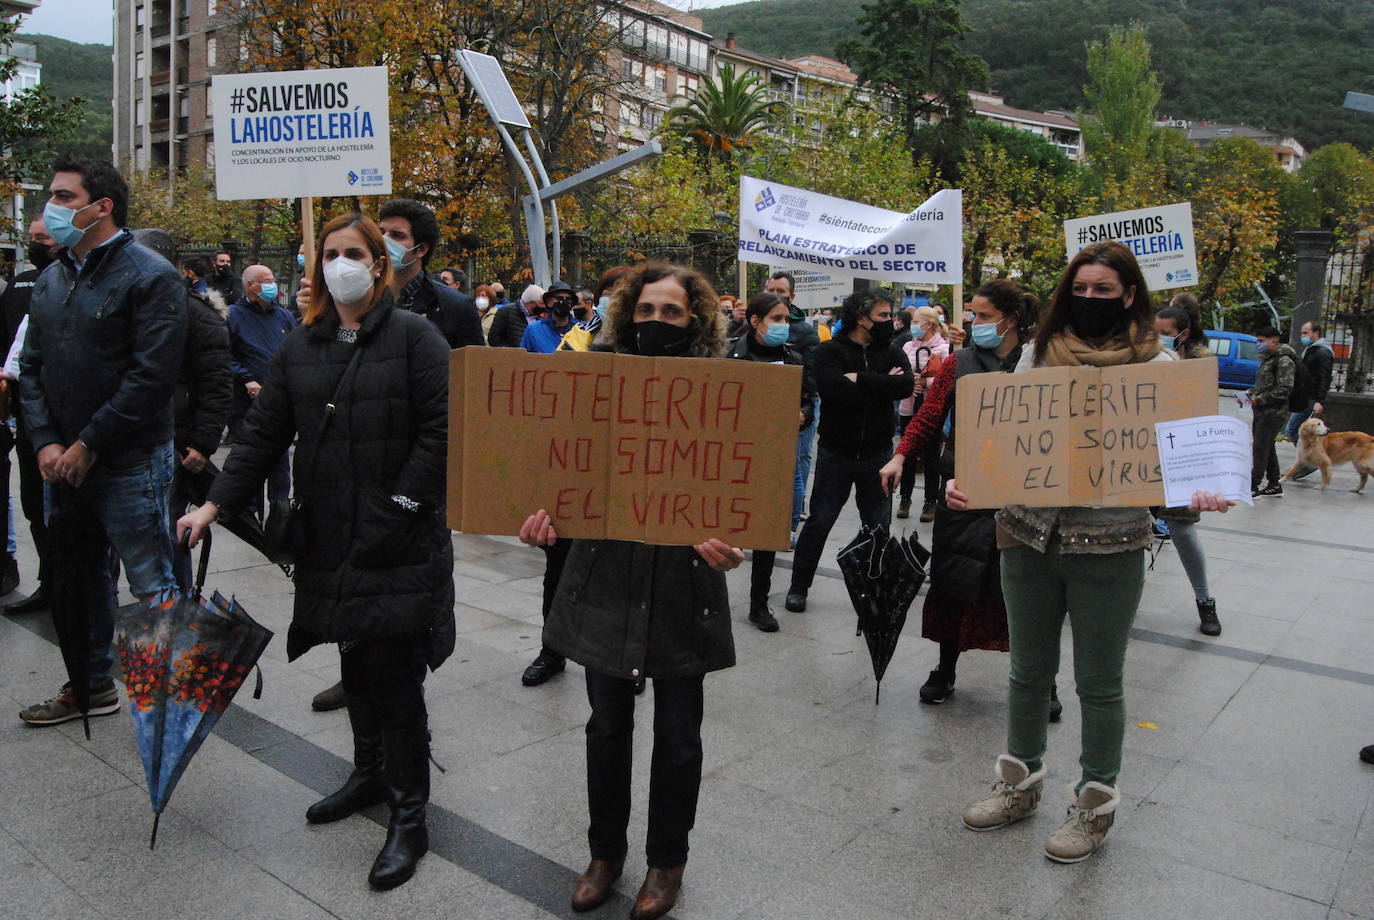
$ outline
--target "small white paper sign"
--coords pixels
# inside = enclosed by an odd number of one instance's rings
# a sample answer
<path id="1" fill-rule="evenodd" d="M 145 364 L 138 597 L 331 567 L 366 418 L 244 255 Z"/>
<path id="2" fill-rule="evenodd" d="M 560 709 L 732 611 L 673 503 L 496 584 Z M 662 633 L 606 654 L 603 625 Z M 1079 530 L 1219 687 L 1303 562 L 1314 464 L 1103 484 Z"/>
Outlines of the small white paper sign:
<path id="1" fill-rule="evenodd" d="M 1166 507 L 1183 507 L 1190 504 L 1194 493 L 1200 490 L 1218 493 L 1227 498 L 1253 506 L 1250 485 L 1252 462 L 1252 436 L 1248 425 L 1230 416 L 1204 416 L 1155 424 Z"/>

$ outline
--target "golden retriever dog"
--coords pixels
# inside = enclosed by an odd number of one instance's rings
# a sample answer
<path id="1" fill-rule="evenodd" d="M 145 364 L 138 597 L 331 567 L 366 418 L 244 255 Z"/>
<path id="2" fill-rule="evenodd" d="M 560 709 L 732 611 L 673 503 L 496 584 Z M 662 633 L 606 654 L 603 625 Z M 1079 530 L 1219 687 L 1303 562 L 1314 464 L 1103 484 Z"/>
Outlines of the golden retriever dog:
<path id="1" fill-rule="evenodd" d="M 1321 418 L 1311 417 L 1300 426 L 1297 462 L 1285 473 L 1282 481 L 1290 480 L 1304 468 L 1317 467 L 1322 473 L 1322 491 L 1330 483 L 1332 467 L 1350 461 L 1360 476 L 1359 486 L 1351 491 L 1362 492 L 1370 475 L 1374 475 L 1374 436 L 1356 431 L 1330 432 Z"/>

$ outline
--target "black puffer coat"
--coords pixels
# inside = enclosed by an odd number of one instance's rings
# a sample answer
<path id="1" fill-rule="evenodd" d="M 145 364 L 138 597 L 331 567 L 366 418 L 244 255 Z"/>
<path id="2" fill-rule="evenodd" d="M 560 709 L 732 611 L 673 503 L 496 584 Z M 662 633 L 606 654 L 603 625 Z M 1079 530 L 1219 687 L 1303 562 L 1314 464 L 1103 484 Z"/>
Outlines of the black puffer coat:
<path id="1" fill-rule="evenodd" d="M 175 416 L 174 445 L 180 455 L 188 446 L 208 457 L 216 451 L 227 419 L 232 398 L 233 380 L 230 364 L 230 340 L 225 318 L 212 300 L 196 293 L 187 297 L 187 332 L 181 370 L 173 397 Z"/>
<path id="2" fill-rule="evenodd" d="M 389 292 L 365 317 L 355 345 L 337 341 L 337 320 L 327 319 L 293 330 L 274 357 L 268 379 L 245 420 L 243 431 L 208 498 L 229 513 L 242 508 L 258 491 L 273 466 L 296 437 L 294 496 L 302 502 L 307 548 L 297 565 L 294 616 L 288 640 L 288 656 L 294 659 L 316 643 L 428 634 L 431 667 L 438 667 L 454 646 L 452 547 L 444 519 L 446 477 L 448 348 L 434 326 L 424 317 L 396 309 Z M 336 415 L 322 441 L 317 437 L 326 407 L 356 348 L 364 349 L 352 380 L 338 399 Z M 419 512 L 407 511 L 388 497 L 399 494 L 422 504 Z"/>
<path id="3" fill-rule="evenodd" d="M 695 676 L 735 665 L 725 574 L 710 567 L 691 547 L 654 546 L 622 541 L 581 539 L 574 541 L 543 634 L 543 645 L 595 671 L 619 677 L 677 678 Z"/>

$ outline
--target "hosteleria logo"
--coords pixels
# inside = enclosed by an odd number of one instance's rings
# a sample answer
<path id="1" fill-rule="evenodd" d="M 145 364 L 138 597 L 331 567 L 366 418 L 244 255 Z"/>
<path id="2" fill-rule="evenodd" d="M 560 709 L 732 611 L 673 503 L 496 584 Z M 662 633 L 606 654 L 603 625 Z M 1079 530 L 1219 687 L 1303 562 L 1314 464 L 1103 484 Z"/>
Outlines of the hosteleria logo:
<path id="1" fill-rule="evenodd" d="M 775 205 L 776 201 L 771 191 L 771 188 L 766 187 L 754 198 L 754 205 L 757 212 L 761 212 Z"/>

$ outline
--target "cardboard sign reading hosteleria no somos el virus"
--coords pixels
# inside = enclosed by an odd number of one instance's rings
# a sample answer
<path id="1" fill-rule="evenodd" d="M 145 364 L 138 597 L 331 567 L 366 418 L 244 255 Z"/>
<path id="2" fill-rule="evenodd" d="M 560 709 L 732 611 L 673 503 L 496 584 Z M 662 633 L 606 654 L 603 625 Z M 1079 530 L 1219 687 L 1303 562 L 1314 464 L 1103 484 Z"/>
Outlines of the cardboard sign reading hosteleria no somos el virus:
<path id="1" fill-rule="evenodd" d="M 956 388 L 956 479 L 971 508 L 996 508 L 1015 503 L 1035 507 L 1080 506 L 1152 506 L 1164 504 L 1163 478 L 1155 431 L 1156 423 L 1217 414 L 1217 362 L 1213 358 L 1102 367 L 1065 367 L 1040 369 L 1018 374 L 992 373 L 961 377 Z"/>
<path id="2" fill-rule="evenodd" d="M 527 516 L 542 508 L 551 515 L 560 537 L 634 540 L 657 545 L 691 545 L 716 537 L 741 548 L 787 550 L 801 378 L 800 368 L 723 359 L 643 357 L 605 353 L 530 354 L 521 350 L 469 348 L 451 354 L 448 495 L 448 526 L 471 533 L 516 534 Z"/>

